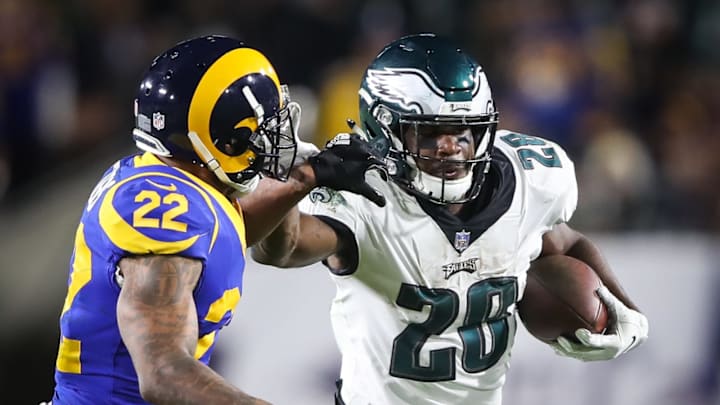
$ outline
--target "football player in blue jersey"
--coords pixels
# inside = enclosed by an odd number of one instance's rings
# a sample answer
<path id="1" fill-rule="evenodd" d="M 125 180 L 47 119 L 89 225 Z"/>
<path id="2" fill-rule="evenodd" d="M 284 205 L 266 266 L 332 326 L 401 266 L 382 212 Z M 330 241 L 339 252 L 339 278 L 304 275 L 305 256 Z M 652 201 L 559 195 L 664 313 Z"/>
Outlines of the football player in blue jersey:
<path id="1" fill-rule="evenodd" d="M 367 68 L 359 91 L 360 127 L 354 130 L 369 139 L 374 151 L 386 158 L 388 182 L 376 171 L 368 172 L 368 182 L 388 199 L 383 208 L 347 192 L 318 187 L 300 205 L 303 212 L 294 209 L 280 226 L 252 249 L 252 256 L 260 262 L 283 267 L 302 266 L 321 260 L 329 267 L 338 290 L 331 311 L 333 328 L 342 357 L 341 386 L 336 396 L 336 404 L 454 404 L 499 405 L 517 325 L 515 305 L 522 297 L 530 261 L 545 255 L 566 254 L 587 262 L 605 283 L 597 292 L 610 310 L 609 329 L 601 335 L 582 328 L 576 331 L 577 341 L 561 338 L 553 345 L 558 353 L 586 361 L 612 359 L 640 345 L 648 336 L 648 321 L 625 293 L 593 241 L 567 225 L 577 205 L 577 189 L 573 163 L 559 145 L 548 140 L 496 128 L 498 120 L 488 81 L 480 65 L 454 44 L 429 33 L 401 38 L 385 47 Z M 246 213 L 259 212 L 265 200 L 252 197 L 240 201 Z M 288 185 L 275 184 L 278 190 Z"/>
<path id="2" fill-rule="evenodd" d="M 259 227 L 240 210 L 237 199 L 255 190 L 261 176 L 274 177 L 302 195 L 318 184 L 357 192 L 382 205 L 384 199 L 364 182 L 364 171 L 381 162 L 373 156 L 365 143 L 355 138 L 313 152 L 313 158 L 295 164 L 299 141 L 295 133 L 301 109 L 289 99 L 287 87 L 281 84 L 272 65 L 261 52 L 229 37 L 209 36 L 183 41 L 155 58 L 140 83 L 134 106 L 134 139 L 141 153 L 121 159 L 108 169 L 89 197 L 76 232 L 67 293 L 60 317 L 61 338 L 56 363 L 53 405 L 144 404 L 266 404 L 230 384 L 208 366 L 219 331 L 230 322 L 235 306 L 241 298 L 247 246 L 267 233 L 297 201 L 296 193 L 274 194 L 272 202 L 285 208 L 267 214 Z"/>

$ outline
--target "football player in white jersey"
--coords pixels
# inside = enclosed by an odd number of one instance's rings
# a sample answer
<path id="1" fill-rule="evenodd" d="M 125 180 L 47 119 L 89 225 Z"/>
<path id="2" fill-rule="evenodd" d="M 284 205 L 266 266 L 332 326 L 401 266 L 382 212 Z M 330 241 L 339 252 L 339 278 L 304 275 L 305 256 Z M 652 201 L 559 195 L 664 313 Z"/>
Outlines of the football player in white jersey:
<path id="1" fill-rule="evenodd" d="M 400 38 L 384 48 L 366 70 L 360 91 L 360 126 L 353 131 L 366 137 L 387 165 L 383 172 L 367 172 L 367 182 L 388 199 L 383 207 L 355 194 L 316 187 L 273 233 L 252 248 L 252 256 L 259 262 L 284 267 L 302 266 L 321 260 L 327 265 L 338 288 L 331 310 L 333 329 L 343 359 L 336 404 L 452 404 L 499 405 L 516 329 L 515 303 L 522 297 L 529 263 L 542 255 L 565 254 L 581 259 L 597 271 L 605 286 L 598 291 L 611 313 L 610 326 L 605 334 L 593 334 L 583 329 L 576 331 L 578 342 L 562 339 L 554 345 L 557 353 L 587 361 L 613 359 L 642 343 L 648 336 L 648 322 L 622 289 L 597 247 L 587 237 L 567 226 L 578 201 L 573 163 L 559 145 L 538 137 L 496 129 L 498 119 L 487 78 L 478 63 L 452 43 L 429 33 Z M 267 205 L 276 189 L 289 184 L 272 184 L 241 202 L 246 213 L 258 209 L 257 204 Z M 332 142 L 344 142 L 359 135 L 340 134 Z"/>

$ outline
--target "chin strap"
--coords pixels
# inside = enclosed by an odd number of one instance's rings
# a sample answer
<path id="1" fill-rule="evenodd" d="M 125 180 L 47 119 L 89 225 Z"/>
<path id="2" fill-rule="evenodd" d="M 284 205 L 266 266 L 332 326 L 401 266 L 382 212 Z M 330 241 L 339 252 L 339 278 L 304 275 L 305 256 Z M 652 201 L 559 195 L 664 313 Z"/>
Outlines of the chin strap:
<path id="1" fill-rule="evenodd" d="M 255 176 L 252 178 L 241 183 L 233 182 L 223 170 L 218 162 L 202 142 L 196 132 L 190 130 L 188 137 L 195 149 L 207 166 L 216 176 L 220 181 L 238 191 L 232 195 L 235 197 L 241 197 L 255 190 L 260 180 L 260 176 Z"/>
<path id="2" fill-rule="evenodd" d="M 135 127 L 132 132 L 134 140 L 136 145 L 140 150 L 152 153 L 160 156 L 167 157 L 171 157 L 172 155 L 171 151 L 166 148 L 158 139 L 147 133 Z"/>
<path id="3" fill-rule="evenodd" d="M 473 175 L 472 169 L 464 178 L 452 180 L 444 180 L 438 177 L 430 175 L 420 170 L 417 170 L 418 176 L 413 180 L 413 184 L 417 191 L 427 194 L 433 198 L 440 199 L 447 203 L 452 203 L 463 199 L 472 185 Z"/>

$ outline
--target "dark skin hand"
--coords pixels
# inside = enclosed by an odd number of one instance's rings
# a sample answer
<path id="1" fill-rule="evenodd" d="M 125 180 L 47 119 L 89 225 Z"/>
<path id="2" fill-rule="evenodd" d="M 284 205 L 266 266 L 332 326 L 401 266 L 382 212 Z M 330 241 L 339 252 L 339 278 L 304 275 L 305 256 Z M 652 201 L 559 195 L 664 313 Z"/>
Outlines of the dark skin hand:
<path id="1" fill-rule="evenodd" d="M 229 383 L 207 366 L 193 357 L 198 340 L 198 320 L 192 292 L 202 272 L 201 261 L 175 256 L 152 256 L 124 257 L 119 263 L 124 282 L 117 305 L 117 319 L 121 336 L 132 358 L 138 377 L 141 396 L 146 400 L 154 404 L 269 404 L 264 401 L 251 397 Z"/>

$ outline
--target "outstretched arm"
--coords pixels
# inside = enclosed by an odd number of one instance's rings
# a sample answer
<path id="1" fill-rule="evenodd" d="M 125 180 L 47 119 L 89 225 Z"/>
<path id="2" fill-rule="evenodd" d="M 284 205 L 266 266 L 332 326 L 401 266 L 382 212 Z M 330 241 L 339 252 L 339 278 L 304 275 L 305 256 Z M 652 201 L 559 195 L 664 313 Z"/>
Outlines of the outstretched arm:
<path id="1" fill-rule="evenodd" d="M 198 320 L 192 292 L 199 278 L 202 268 L 201 261 L 175 256 L 139 256 L 122 259 L 119 264 L 124 280 L 117 306 L 117 319 L 122 338 L 131 356 L 138 378 L 141 395 L 145 400 L 154 404 L 248 404 L 259 405 L 268 403 L 250 396 L 230 384 L 204 364 L 193 357 L 198 340 Z"/>
<path id="2" fill-rule="evenodd" d="M 252 247 L 265 238 L 282 223 L 282 228 L 289 229 L 297 228 L 298 224 L 299 211 L 296 207 L 297 203 L 315 187 L 316 181 L 313 171 L 308 163 L 293 168 L 286 182 L 279 181 L 271 178 L 262 178 L 256 190 L 238 200 L 241 207 L 246 230 L 246 242 L 248 246 Z"/>
<path id="3" fill-rule="evenodd" d="M 384 170 L 385 163 L 373 154 L 367 142 L 357 135 L 341 133 L 331 140 L 322 151 L 292 169 L 286 182 L 264 179 L 255 191 L 239 200 L 245 220 L 247 245 L 253 247 L 252 256 L 257 262 L 282 267 L 299 267 L 329 258 L 329 264 L 333 267 L 345 265 L 342 261 L 332 255 L 343 251 L 345 242 L 339 238 L 334 229 L 316 217 L 301 214 L 295 205 L 316 186 L 323 186 L 337 190 L 346 190 L 363 196 L 381 207 L 385 205 L 385 198 L 365 181 L 365 173 L 371 169 Z"/>
<path id="4" fill-rule="evenodd" d="M 259 263 L 285 268 L 306 266 L 330 258 L 330 263 L 337 263 L 338 258 L 334 258 L 335 254 L 342 250 L 344 242 L 337 234 L 335 230 L 319 219 L 311 215 L 300 213 L 297 208 L 293 208 L 287 219 L 267 237 L 255 245 L 251 250 L 251 256 Z M 337 264 L 333 267 L 343 267 L 343 264 Z"/>
<path id="5" fill-rule="evenodd" d="M 314 263 L 324 259 L 336 252 L 340 242 L 334 230 L 316 217 L 301 213 L 296 205 L 310 190 L 306 187 L 307 179 L 313 173 L 308 171 L 306 164 L 294 169 L 286 183 L 270 179 L 263 179 L 255 191 L 239 200 L 246 222 L 248 245 L 252 246 L 251 255 L 257 262 L 280 267 L 298 267 Z M 288 212 L 283 218 L 268 213 L 274 212 Z"/>

